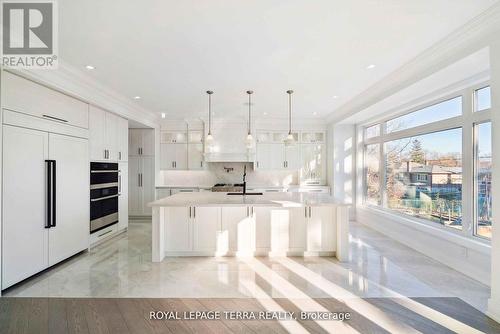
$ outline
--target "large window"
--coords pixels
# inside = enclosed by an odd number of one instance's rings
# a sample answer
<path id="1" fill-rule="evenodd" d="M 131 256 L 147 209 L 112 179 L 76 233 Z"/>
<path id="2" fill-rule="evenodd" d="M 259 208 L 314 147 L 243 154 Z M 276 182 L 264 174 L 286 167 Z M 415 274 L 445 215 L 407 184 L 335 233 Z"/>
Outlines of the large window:
<path id="1" fill-rule="evenodd" d="M 492 199 L 491 190 L 492 179 L 491 98 L 491 90 L 487 84 L 465 89 L 456 93 L 453 98 L 426 104 L 421 108 L 394 118 L 380 121 L 376 126 L 364 127 L 364 204 L 375 205 L 383 209 L 436 226 L 470 237 L 491 238 L 492 219 L 491 214 Z M 463 160 L 465 156 L 470 158 Z"/>
<path id="2" fill-rule="evenodd" d="M 385 190 L 388 208 L 404 214 L 433 221 L 444 225 L 460 229 L 462 224 L 462 157 L 461 148 L 462 132 L 460 128 L 390 141 L 385 144 L 386 169 L 385 173 L 386 177 Z"/>
<path id="3" fill-rule="evenodd" d="M 461 96 L 442 102 L 393 119 L 388 121 L 386 127 L 386 132 L 390 133 L 407 129 L 423 125 L 461 115 L 462 111 L 462 97 Z"/>
<path id="4" fill-rule="evenodd" d="M 475 189 L 476 197 L 475 210 L 476 234 L 482 237 L 491 238 L 492 216 L 491 217 L 492 207 L 491 185 L 492 177 L 492 155 L 491 132 L 491 122 L 487 122 L 479 124 L 475 126 L 477 145 L 476 144 L 475 175 Z"/>
<path id="5" fill-rule="evenodd" d="M 376 205 L 380 204 L 380 175 L 379 171 L 380 165 L 380 144 L 373 144 L 371 145 L 366 145 L 365 150 L 365 168 L 366 196 L 365 198 L 367 203 Z"/>

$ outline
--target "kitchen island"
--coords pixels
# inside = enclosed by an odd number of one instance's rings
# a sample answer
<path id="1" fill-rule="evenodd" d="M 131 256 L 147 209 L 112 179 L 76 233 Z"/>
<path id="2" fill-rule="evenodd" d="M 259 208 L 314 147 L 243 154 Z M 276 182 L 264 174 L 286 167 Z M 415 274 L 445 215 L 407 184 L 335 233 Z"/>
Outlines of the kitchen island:
<path id="1" fill-rule="evenodd" d="M 180 193 L 148 203 L 153 208 L 152 245 L 152 262 L 161 262 L 165 256 L 336 256 L 338 260 L 345 262 L 348 258 L 348 205 L 336 202 L 330 195 L 322 194 L 292 193 L 288 192 L 276 193 L 265 193 L 261 195 L 230 195 L 226 193 L 206 192 L 197 193 Z"/>

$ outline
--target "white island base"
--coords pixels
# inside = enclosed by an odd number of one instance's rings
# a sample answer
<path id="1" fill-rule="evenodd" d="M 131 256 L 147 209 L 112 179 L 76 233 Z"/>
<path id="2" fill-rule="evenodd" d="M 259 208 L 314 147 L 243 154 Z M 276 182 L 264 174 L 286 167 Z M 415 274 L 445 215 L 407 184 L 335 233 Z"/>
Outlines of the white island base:
<path id="1" fill-rule="evenodd" d="M 203 193 L 181 193 L 155 201 L 149 204 L 153 209 L 152 244 L 152 262 L 160 262 L 167 256 L 334 256 L 340 261 L 347 261 L 349 256 L 348 237 L 348 205 L 336 203 L 330 196 L 322 194 L 280 193 L 269 193 L 262 195 L 232 196 L 222 193 Z"/>

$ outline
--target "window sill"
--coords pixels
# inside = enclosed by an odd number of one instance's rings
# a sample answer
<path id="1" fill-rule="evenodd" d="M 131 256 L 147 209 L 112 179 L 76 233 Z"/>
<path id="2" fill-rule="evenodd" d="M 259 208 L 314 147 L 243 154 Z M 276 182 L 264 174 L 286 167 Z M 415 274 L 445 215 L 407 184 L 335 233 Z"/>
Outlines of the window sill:
<path id="1" fill-rule="evenodd" d="M 395 213 L 386 209 L 368 205 L 362 205 L 357 208 L 363 210 L 385 219 L 389 219 L 397 223 L 402 224 L 407 227 L 426 233 L 434 237 L 440 238 L 459 245 L 487 255 L 491 255 L 491 241 L 477 237 L 467 237 L 462 235 L 462 231 L 455 231 L 443 226 L 435 225 L 431 222 L 428 222 L 423 219 L 413 218 L 400 214 Z"/>

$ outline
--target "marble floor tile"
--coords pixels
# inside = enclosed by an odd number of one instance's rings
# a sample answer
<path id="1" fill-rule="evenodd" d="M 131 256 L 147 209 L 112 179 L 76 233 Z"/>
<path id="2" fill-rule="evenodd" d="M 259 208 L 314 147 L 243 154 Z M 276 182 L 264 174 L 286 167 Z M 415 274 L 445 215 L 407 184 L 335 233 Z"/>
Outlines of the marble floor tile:
<path id="1" fill-rule="evenodd" d="M 349 262 L 341 263 L 332 258 L 311 257 L 307 258 L 296 257 L 280 258 L 189 257 L 167 258 L 161 263 L 151 263 L 151 221 L 130 222 L 128 231 L 4 292 L 4 296 L 45 297 L 112 297 L 227 298 L 263 297 L 288 298 L 339 298 L 344 299 L 390 297 L 457 297 L 484 312 L 490 291 L 488 287 L 363 225 L 352 223 L 350 241 L 351 254 Z"/>

